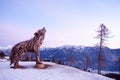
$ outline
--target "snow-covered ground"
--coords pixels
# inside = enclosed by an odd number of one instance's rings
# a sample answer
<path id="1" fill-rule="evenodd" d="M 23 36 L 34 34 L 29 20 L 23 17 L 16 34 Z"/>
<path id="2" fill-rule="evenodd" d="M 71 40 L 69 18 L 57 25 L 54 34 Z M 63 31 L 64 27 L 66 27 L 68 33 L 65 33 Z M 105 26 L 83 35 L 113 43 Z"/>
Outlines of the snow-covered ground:
<path id="1" fill-rule="evenodd" d="M 119 74 L 119 71 L 101 71 L 102 74 L 113 73 L 115 74 Z M 93 70 L 90 72 L 94 73 L 98 73 L 98 71 L 97 70 Z"/>
<path id="2" fill-rule="evenodd" d="M 10 68 L 10 62 L 0 62 L 0 80 L 114 80 L 109 78 L 108 78 L 101 75 L 100 75 L 93 73 L 86 72 L 78 69 L 62 65 L 54 64 L 56 63 L 46 62 L 42 62 L 47 65 L 48 65 L 48 67 L 44 69 L 40 69 L 34 68 L 35 62 L 21 62 L 19 63 L 27 68 L 23 69 L 16 69 Z"/>
<path id="3" fill-rule="evenodd" d="M 5 62 L 9 61 L 9 57 L 5 56 L 7 57 L 1 59 L 0 57 L 0 62 Z"/>

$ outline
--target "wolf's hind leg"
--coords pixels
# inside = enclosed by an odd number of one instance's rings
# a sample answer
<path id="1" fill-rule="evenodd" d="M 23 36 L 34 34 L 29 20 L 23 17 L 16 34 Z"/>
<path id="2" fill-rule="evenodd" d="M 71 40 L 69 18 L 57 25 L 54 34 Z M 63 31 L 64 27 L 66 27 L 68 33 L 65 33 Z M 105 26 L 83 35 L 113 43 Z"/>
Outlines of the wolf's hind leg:
<path id="1" fill-rule="evenodd" d="M 24 68 L 24 66 L 19 65 L 19 61 L 21 58 L 22 57 L 18 56 L 14 59 L 14 68 Z"/>

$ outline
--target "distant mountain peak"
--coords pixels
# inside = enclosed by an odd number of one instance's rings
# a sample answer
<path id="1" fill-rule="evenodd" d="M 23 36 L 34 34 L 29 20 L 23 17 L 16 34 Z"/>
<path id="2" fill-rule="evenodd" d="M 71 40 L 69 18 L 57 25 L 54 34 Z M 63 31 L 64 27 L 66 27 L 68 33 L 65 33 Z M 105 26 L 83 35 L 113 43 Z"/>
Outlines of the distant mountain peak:
<path id="1" fill-rule="evenodd" d="M 82 49 L 83 49 L 87 46 L 81 46 L 83 45 L 78 46 L 72 45 L 63 45 L 65 46 L 56 47 L 61 49 L 66 48 L 67 49 L 71 48 Z"/>

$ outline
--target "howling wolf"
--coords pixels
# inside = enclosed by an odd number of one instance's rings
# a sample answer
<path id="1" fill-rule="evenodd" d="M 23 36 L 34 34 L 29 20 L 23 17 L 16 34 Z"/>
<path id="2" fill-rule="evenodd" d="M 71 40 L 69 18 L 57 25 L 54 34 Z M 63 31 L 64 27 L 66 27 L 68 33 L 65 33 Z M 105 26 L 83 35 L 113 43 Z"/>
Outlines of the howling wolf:
<path id="1" fill-rule="evenodd" d="M 34 37 L 32 39 L 21 42 L 17 44 L 12 48 L 10 56 L 10 65 L 14 64 L 14 67 L 12 68 L 21 68 L 24 66 L 20 66 L 18 63 L 22 56 L 27 52 L 35 52 L 36 58 L 36 64 L 41 64 L 40 60 L 39 56 L 40 58 L 40 47 L 42 44 L 45 36 L 46 30 L 44 26 L 43 28 L 34 33 Z"/>

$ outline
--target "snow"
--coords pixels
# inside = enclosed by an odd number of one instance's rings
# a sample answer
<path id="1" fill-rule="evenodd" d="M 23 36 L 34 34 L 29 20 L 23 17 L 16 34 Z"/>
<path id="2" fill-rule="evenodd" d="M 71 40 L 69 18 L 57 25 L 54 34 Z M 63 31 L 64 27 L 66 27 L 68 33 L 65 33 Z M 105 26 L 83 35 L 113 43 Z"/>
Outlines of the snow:
<path id="1" fill-rule="evenodd" d="M 65 46 L 57 47 L 58 48 L 63 49 L 64 48 L 69 49 L 70 48 L 81 49 L 81 50 L 85 48 L 86 47 L 81 45 L 81 46 L 69 45 L 63 45 Z"/>
<path id="2" fill-rule="evenodd" d="M 119 71 L 106 71 L 102 70 L 101 72 L 103 75 L 106 74 L 110 73 L 119 74 Z M 91 70 L 92 73 L 98 73 L 98 71 L 96 70 Z"/>
<path id="3" fill-rule="evenodd" d="M 0 58 L 0 62 L 5 62 L 9 60 L 9 57 L 6 56 L 5 58 Z"/>
<path id="4" fill-rule="evenodd" d="M 0 62 L 6 62 L 8 60 L 4 59 L 0 59 Z"/>
<path id="5" fill-rule="evenodd" d="M 48 67 L 44 69 L 40 69 L 34 68 L 35 62 L 20 62 L 21 65 L 27 67 L 24 69 L 16 69 L 10 68 L 10 62 L 0 62 L 0 80 L 114 80 L 109 78 L 108 78 L 101 75 L 100 75 L 93 73 L 86 72 L 75 68 L 62 65 L 55 64 L 55 63 L 48 62 L 44 62 L 42 63 L 48 65 Z"/>

